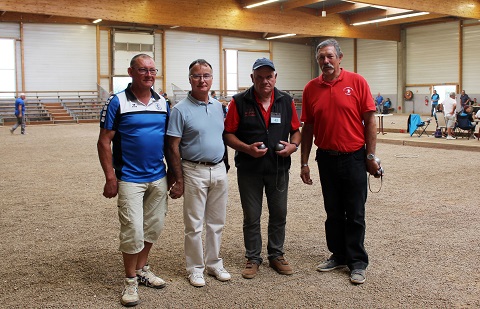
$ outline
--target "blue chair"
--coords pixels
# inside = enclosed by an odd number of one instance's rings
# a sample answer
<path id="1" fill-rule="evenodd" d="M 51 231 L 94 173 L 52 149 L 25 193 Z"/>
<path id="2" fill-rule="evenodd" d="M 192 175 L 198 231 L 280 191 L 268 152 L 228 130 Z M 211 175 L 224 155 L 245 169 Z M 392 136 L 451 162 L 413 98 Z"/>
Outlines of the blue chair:
<path id="1" fill-rule="evenodd" d="M 424 121 L 423 122 L 419 114 L 410 114 L 408 120 L 408 129 L 407 129 L 411 136 L 415 133 L 420 137 L 424 134 L 428 135 L 426 134 L 426 130 L 430 123 L 430 118 Z"/>
<path id="2" fill-rule="evenodd" d="M 462 136 L 462 139 L 466 133 L 467 135 L 467 139 L 471 139 L 469 138 L 474 135 L 475 125 L 472 125 L 472 124 L 468 116 L 468 114 L 461 112 L 457 114 L 457 119 L 456 124 L 454 129 L 456 133 L 457 136 Z"/>

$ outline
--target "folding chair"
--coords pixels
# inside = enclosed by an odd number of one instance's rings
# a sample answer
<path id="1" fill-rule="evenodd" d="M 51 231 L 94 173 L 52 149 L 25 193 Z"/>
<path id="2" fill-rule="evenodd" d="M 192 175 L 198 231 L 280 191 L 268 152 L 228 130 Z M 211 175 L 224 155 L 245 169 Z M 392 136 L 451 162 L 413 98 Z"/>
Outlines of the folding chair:
<path id="1" fill-rule="evenodd" d="M 424 121 L 423 122 L 419 114 L 410 114 L 408 120 L 408 130 L 411 136 L 415 133 L 417 133 L 418 137 L 420 137 L 425 133 L 428 137 L 428 134 L 426 134 L 426 130 L 430 123 L 430 118 Z"/>
<path id="2" fill-rule="evenodd" d="M 446 136 L 446 132 L 447 130 L 445 116 L 443 112 L 444 111 L 436 111 L 434 115 L 436 120 L 437 126 L 436 128 L 441 130 L 442 134 L 442 136 Z"/>
<path id="3" fill-rule="evenodd" d="M 473 135 L 475 126 L 473 126 L 468 118 L 468 115 L 464 113 L 458 113 L 457 116 L 457 121 L 455 127 L 455 131 L 457 136 L 463 135 L 462 136 L 463 139 L 464 135 L 463 133 L 466 133 L 468 137 L 466 138 L 469 139 Z"/>

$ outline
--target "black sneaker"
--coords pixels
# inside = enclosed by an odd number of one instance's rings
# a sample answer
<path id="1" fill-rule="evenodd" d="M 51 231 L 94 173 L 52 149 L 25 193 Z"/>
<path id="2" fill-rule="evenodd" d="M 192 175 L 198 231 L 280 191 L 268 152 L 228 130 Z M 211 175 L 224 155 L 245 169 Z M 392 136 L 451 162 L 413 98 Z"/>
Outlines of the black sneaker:
<path id="1" fill-rule="evenodd" d="M 317 271 L 326 272 L 331 271 L 335 269 L 347 267 L 346 266 L 345 264 L 338 263 L 335 259 L 331 257 L 324 262 L 322 263 L 317 266 Z"/>

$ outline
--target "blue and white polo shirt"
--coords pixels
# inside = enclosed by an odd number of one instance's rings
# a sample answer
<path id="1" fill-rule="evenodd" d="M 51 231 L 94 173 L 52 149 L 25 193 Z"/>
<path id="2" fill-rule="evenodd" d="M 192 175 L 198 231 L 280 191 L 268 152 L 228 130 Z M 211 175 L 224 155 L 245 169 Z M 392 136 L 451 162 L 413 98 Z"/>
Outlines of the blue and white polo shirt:
<path id="1" fill-rule="evenodd" d="M 164 98 L 151 90 L 152 95 L 149 104 L 145 105 L 138 100 L 130 89 L 131 83 L 125 90 L 110 97 L 101 112 L 100 127 L 109 130 L 116 131 L 113 140 L 113 164 L 117 178 L 124 181 L 139 183 L 151 182 L 163 178 L 166 174 L 166 169 L 164 161 L 164 140 L 170 111 Z"/>

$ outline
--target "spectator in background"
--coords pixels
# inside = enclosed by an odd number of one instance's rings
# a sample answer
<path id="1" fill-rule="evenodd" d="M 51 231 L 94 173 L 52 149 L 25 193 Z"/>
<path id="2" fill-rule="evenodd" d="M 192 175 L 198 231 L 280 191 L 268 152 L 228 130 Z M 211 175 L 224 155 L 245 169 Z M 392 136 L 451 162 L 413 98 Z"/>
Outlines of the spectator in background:
<path id="1" fill-rule="evenodd" d="M 377 113 L 381 114 L 382 112 L 382 105 L 384 101 L 383 95 L 382 97 L 380 93 L 380 91 L 375 99 L 375 101 L 377 112 Z"/>
<path id="2" fill-rule="evenodd" d="M 210 96 L 215 99 L 218 100 L 216 94 L 216 93 L 213 89 L 210 93 Z"/>
<path id="3" fill-rule="evenodd" d="M 434 116 L 439 102 L 438 102 L 440 98 L 435 89 L 434 88 L 431 98 L 431 114 L 432 118 Z"/>
<path id="4" fill-rule="evenodd" d="M 230 103 L 225 125 L 224 137 L 226 144 L 236 150 L 235 159 L 235 164 L 237 168 L 237 180 L 244 217 L 243 225 L 246 265 L 241 275 L 248 280 L 255 277 L 263 260 L 261 254 L 262 248 L 261 223 L 263 196 L 265 191 L 266 199 L 269 213 L 267 253 L 270 267 L 280 274 L 285 275 L 292 275 L 294 271 L 284 256 L 284 248 L 289 176 L 291 161 L 290 155 L 297 151 L 301 139 L 300 124 L 292 97 L 286 93 L 279 90 L 275 87 L 277 74 L 273 62 L 266 58 L 261 58 L 254 61 L 251 77 L 253 85 L 245 91 L 234 95 Z"/>
<path id="5" fill-rule="evenodd" d="M 169 98 L 168 99 L 168 95 L 167 93 L 163 93 L 162 95 L 167 103 L 170 109 L 172 106 L 172 104 Z"/>
<path id="6" fill-rule="evenodd" d="M 149 252 L 163 229 L 165 216 L 167 211 L 167 185 L 166 168 L 164 161 L 164 140 L 169 113 L 165 99 L 152 90 L 157 72 L 154 60 L 146 54 L 138 54 L 132 58 L 128 72 L 132 80 L 125 90 L 109 98 L 101 112 L 100 132 L 97 144 L 98 154 L 105 177 L 105 182 L 103 194 L 106 198 L 112 198 L 118 195 L 117 205 L 120 224 L 119 249 L 122 253 L 125 273 L 124 288 L 120 303 L 125 306 L 136 306 L 139 302 L 138 283 L 157 289 L 165 287 L 165 281 L 155 275 L 148 264 Z"/>
<path id="7" fill-rule="evenodd" d="M 470 98 L 468 95 L 469 94 L 466 94 L 465 90 L 462 90 L 462 93 L 460 97 L 461 109 L 464 109 L 466 105 L 468 105 L 471 99 Z"/>
<path id="8" fill-rule="evenodd" d="M 383 114 L 388 114 L 389 112 L 390 107 L 391 109 L 391 103 L 390 98 L 387 98 L 384 103 L 383 106 Z"/>
<path id="9" fill-rule="evenodd" d="M 474 132 L 476 127 L 476 123 L 474 120 L 475 116 L 473 113 L 473 107 L 471 106 L 466 106 L 466 107 L 462 112 L 461 110 L 460 115 L 465 116 L 466 116 L 470 123 L 471 138 L 477 138 L 474 136 Z"/>
<path id="10" fill-rule="evenodd" d="M 10 133 L 13 134 L 15 130 L 16 130 L 18 126 L 21 126 L 21 134 L 26 134 L 25 129 L 26 125 L 25 118 L 25 98 L 26 98 L 24 93 L 21 93 L 19 97 L 15 100 L 15 110 L 16 122 L 12 127 L 10 130 Z"/>
<path id="11" fill-rule="evenodd" d="M 201 287 L 205 285 L 204 272 L 206 267 L 206 272 L 220 281 L 230 281 L 231 276 L 224 267 L 223 260 L 220 256 L 221 239 L 226 217 L 226 210 L 228 194 L 228 181 L 224 159 L 225 146 L 223 140 L 224 120 L 221 102 L 209 96 L 209 91 L 213 81 L 212 67 L 205 59 L 197 59 L 189 65 L 189 82 L 191 86 L 191 90 L 186 98 L 177 103 L 172 110 L 167 133 L 168 140 L 169 166 L 173 170 L 175 182 L 170 191 L 170 196 L 175 199 L 183 195 L 184 237 L 186 268 L 190 284 L 196 287 Z M 205 239 L 205 254 L 203 249 L 202 236 L 204 223 L 206 228 Z"/>
<path id="12" fill-rule="evenodd" d="M 453 140 L 457 138 L 453 135 L 453 128 L 455 127 L 456 117 L 456 96 L 455 92 L 450 92 L 449 97 L 445 98 L 445 100 L 441 103 L 443 107 L 444 112 L 446 121 L 447 121 L 447 140 Z"/>
<path id="13" fill-rule="evenodd" d="M 337 41 L 332 38 L 320 43 L 316 49 L 316 59 L 323 74 L 307 83 L 304 89 L 301 119 L 304 123 L 302 130 L 301 157 L 301 178 L 304 184 L 313 185 L 308 164 L 313 141 L 317 147 L 315 158 L 319 171 L 326 215 L 325 230 L 327 246 L 332 255 L 328 259 L 317 266 L 318 271 L 325 272 L 348 266 L 350 270 L 350 281 L 355 284 L 363 284 L 366 279 L 366 270 L 369 260 L 364 244 L 366 226 L 365 221 L 365 205 L 367 198 L 367 173 L 379 178 L 382 174 L 379 165 L 375 159 L 376 141 L 375 105 L 367 81 L 360 75 L 339 67 L 344 56 Z"/>

